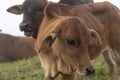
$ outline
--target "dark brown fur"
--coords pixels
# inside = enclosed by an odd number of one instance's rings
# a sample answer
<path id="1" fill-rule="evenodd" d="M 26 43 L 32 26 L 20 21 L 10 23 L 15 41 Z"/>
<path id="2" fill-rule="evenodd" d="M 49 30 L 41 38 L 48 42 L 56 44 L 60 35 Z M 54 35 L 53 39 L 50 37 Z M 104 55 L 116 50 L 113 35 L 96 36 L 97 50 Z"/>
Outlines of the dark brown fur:
<path id="1" fill-rule="evenodd" d="M 91 0 L 61 0 L 58 2 L 62 4 L 75 5 L 80 5 L 89 3 L 93 3 L 95 1 Z"/>
<path id="2" fill-rule="evenodd" d="M 20 22 L 20 27 L 19 25 L 21 31 L 24 31 L 24 34 L 27 36 L 33 36 L 35 39 L 37 36 L 39 26 L 41 23 L 42 19 L 44 15 L 43 16 L 43 11 L 46 4 L 48 3 L 47 0 L 25 0 L 23 4 L 21 5 L 17 5 L 13 6 L 6 10 L 9 12 L 15 14 L 22 14 L 23 12 L 23 20 L 21 24 Z M 88 3 L 92 3 L 94 1 L 92 0 L 59 0 L 61 1 L 57 3 L 61 4 L 74 5 L 79 5 Z"/>
<path id="3" fill-rule="evenodd" d="M 21 37 L 13 36 L 8 34 L 0 33 L 0 62 L 14 61 L 22 59 L 26 59 L 35 55 L 36 55 L 36 53 L 34 49 L 34 45 L 35 41 L 34 39 L 25 37 Z"/>

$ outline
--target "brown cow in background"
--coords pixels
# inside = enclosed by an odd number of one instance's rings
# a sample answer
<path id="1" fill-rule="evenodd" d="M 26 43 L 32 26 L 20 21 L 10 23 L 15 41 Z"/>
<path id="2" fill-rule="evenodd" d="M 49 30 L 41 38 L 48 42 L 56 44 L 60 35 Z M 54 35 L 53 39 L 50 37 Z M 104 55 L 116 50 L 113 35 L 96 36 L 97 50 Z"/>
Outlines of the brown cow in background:
<path id="1" fill-rule="evenodd" d="M 8 34 L 0 33 L 0 62 L 13 61 L 19 60 L 22 59 L 26 59 L 35 55 L 36 55 L 36 53 L 34 49 L 34 45 L 35 41 L 34 39 L 25 37 L 21 37 L 13 36 Z"/>
<path id="2" fill-rule="evenodd" d="M 17 5 L 13 6 L 6 10 L 9 12 L 15 14 L 22 14 L 23 12 L 23 19 L 22 23 L 20 23 L 19 27 L 21 31 L 24 31 L 24 34 L 27 36 L 33 36 L 35 38 L 37 37 L 38 29 L 44 15 L 43 16 L 43 12 L 45 5 L 49 2 L 46 0 L 25 0 L 22 5 Z M 93 3 L 93 0 L 61 0 L 57 3 L 62 4 L 64 4 L 73 5 L 71 6 L 75 5 L 79 5 L 89 3 Z"/>

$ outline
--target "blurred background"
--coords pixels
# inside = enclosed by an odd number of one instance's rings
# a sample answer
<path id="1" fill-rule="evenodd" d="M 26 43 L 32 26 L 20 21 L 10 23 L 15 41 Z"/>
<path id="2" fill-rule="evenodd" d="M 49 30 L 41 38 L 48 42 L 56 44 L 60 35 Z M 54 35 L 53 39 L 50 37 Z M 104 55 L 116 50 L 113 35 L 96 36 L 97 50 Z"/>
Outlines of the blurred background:
<path id="1" fill-rule="evenodd" d="M 8 7 L 9 8 L 11 6 L 18 4 L 22 4 L 24 0 L 1 0 L 0 5 L 0 28 L 4 34 L 5 33 L 11 34 L 17 36 L 24 36 L 23 32 L 20 31 L 18 25 L 19 27 L 19 24 L 22 20 L 22 15 L 16 15 L 9 13 L 6 11 Z M 112 3 L 118 7 L 120 8 L 120 1 L 118 0 L 93 0 L 96 2 L 108 1 Z M 57 2 L 60 0 L 47 0 L 50 1 Z"/>

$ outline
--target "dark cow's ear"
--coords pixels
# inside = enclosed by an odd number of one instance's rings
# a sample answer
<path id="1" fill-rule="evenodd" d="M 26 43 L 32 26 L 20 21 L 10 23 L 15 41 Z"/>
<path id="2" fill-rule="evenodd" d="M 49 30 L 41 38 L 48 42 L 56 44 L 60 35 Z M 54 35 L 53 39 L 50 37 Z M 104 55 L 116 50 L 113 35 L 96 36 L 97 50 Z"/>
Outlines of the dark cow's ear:
<path id="1" fill-rule="evenodd" d="M 91 37 L 90 40 L 89 44 L 90 42 L 90 45 L 95 46 L 101 46 L 102 44 L 102 40 L 98 33 L 94 30 L 93 29 L 89 29 Z"/>
<path id="2" fill-rule="evenodd" d="M 39 53 L 41 51 L 45 51 L 49 49 L 53 44 L 57 36 L 57 33 L 52 33 L 46 37 L 45 36 L 45 40 L 44 38 L 39 48 Z"/>
<path id="3" fill-rule="evenodd" d="M 14 14 L 18 14 L 18 15 L 23 13 L 23 9 L 22 5 L 13 5 L 15 6 L 11 6 L 11 7 L 7 9 L 7 11 Z"/>

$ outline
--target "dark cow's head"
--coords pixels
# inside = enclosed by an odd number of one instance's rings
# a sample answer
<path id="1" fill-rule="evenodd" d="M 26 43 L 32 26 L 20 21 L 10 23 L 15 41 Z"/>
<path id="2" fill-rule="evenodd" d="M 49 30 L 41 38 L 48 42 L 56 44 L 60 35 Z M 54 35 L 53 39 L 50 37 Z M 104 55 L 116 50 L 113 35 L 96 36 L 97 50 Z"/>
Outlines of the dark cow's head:
<path id="1" fill-rule="evenodd" d="M 33 36 L 35 39 L 37 36 L 38 28 L 42 20 L 43 16 L 43 11 L 44 7 L 47 3 L 47 0 L 25 0 L 23 4 L 21 5 L 16 5 L 11 7 L 6 10 L 9 12 L 15 14 L 23 14 L 23 20 L 20 24 L 19 27 L 21 31 L 24 31 L 24 34 L 27 36 Z"/>
<path id="2" fill-rule="evenodd" d="M 15 14 L 22 14 L 23 12 L 23 20 L 20 24 L 19 26 L 21 31 L 24 31 L 24 34 L 27 36 L 33 36 L 35 38 L 37 37 L 38 29 L 42 19 L 43 15 L 43 11 L 44 7 L 47 3 L 47 0 L 25 0 L 23 4 L 21 5 L 16 5 L 11 7 L 6 10 L 9 12 Z M 75 5 L 79 5 L 93 2 L 93 0 L 60 0 L 59 3 L 62 4 Z"/>

